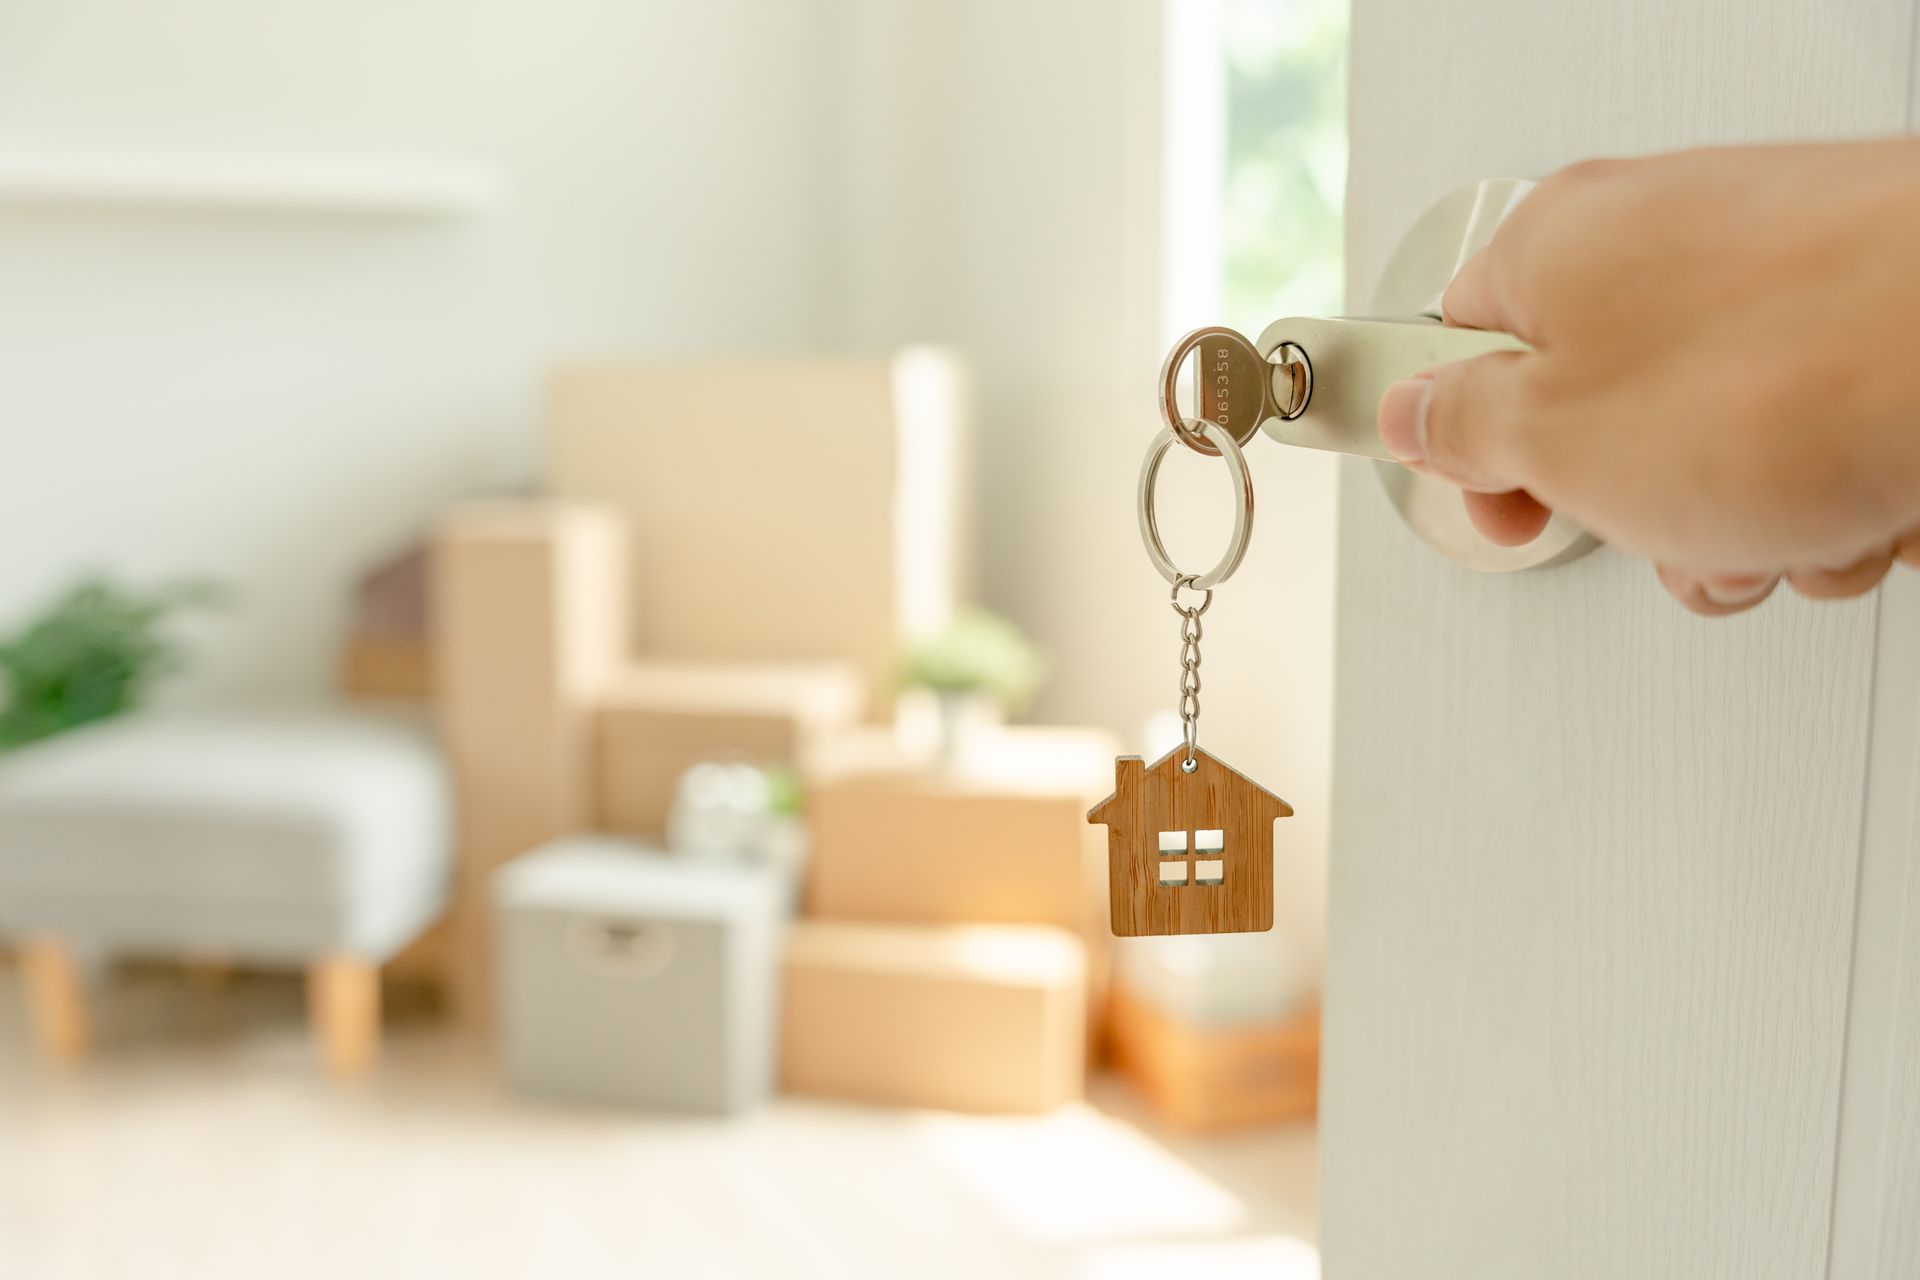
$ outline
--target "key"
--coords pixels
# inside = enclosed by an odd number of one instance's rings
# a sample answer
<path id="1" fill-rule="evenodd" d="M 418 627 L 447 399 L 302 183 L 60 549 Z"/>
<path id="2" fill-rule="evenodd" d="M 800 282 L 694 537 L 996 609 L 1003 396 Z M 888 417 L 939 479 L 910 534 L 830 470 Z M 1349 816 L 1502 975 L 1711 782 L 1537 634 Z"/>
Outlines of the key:
<path id="1" fill-rule="evenodd" d="M 1205 455 L 1217 456 L 1218 450 L 1204 439 L 1179 410 L 1176 390 L 1181 368 L 1191 359 L 1194 371 L 1192 403 L 1197 417 L 1217 424 L 1243 446 L 1268 418 L 1298 414 L 1307 402 L 1308 370 L 1292 343 L 1283 344 L 1272 362 L 1239 332 L 1222 326 L 1211 326 L 1188 333 L 1172 348 L 1161 373 L 1161 415 L 1183 443 Z"/>
<path id="2" fill-rule="evenodd" d="M 1383 319 L 1292 317 L 1269 324 L 1256 345 L 1234 330 L 1216 326 L 1196 330 L 1179 340 L 1163 365 L 1160 388 L 1162 416 L 1184 444 L 1210 457 L 1219 453 L 1180 412 L 1175 392 L 1181 368 L 1190 360 L 1194 368 L 1193 403 L 1197 417 L 1216 423 L 1243 446 L 1258 429 L 1283 443 L 1379 459 L 1389 458 L 1377 435 L 1377 405 L 1388 384 L 1441 364 L 1500 350 L 1531 351 L 1524 342 L 1508 334 L 1442 326 L 1434 316 Z"/>

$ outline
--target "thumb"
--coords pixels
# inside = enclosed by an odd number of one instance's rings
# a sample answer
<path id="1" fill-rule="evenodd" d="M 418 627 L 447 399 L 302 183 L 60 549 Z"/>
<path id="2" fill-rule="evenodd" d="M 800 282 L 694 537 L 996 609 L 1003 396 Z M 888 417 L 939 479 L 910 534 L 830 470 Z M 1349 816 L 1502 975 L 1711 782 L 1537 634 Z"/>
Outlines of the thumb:
<path id="1" fill-rule="evenodd" d="M 1377 425 L 1382 444 L 1397 461 L 1472 490 L 1498 492 L 1525 487 L 1518 454 L 1522 427 L 1521 362 L 1533 358 L 1524 352 L 1497 352 L 1441 366 L 1389 385 L 1379 404 Z"/>

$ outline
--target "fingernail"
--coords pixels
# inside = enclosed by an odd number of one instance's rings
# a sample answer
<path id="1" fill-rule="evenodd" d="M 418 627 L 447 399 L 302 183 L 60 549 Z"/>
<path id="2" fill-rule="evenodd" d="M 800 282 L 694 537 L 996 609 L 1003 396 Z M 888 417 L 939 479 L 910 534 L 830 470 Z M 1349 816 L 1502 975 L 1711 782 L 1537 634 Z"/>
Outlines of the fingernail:
<path id="1" fill-rule="evenodd" d="M 1690 575 L 1666 566 L 1656 565 L 1655 570 L 1660 583 L 1672 597 L 1691 607 L 1697 602 L 1695 598 L 1704 598 L 1704 589 L 1701 583 Z"/>
<path id="2" fill-rule="evenodd" d="M 1776 578 L 1770 575 L 1706 578 L 1699 581 L 1699 585 L 1705 596 L 1716 604 L 1730 606 L 1748 603 L 1767 593 L 1775 586 Z"/>
<path id="3" fill-rule="evenodd" d="M 1426 418 L 1434 383 L 1430 377 L 1418 377 L 1393 382 L 1383 394 L 1378 408 L 1377 427 L 1382 444 L 1394 459 L 1404 464 L 1417 464 L 1426 460 Z"/>

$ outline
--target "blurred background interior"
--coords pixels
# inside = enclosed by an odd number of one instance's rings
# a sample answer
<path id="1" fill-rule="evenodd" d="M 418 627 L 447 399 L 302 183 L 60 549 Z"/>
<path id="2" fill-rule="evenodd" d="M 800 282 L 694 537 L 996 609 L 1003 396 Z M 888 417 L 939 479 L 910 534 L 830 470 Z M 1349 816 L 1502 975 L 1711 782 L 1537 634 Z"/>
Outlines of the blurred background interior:
<path id="1" fill-rule="evenodd" d="M 1173 746 L 1179 624 L 1134 532 L 1133 493 L 1160 358 L 1182 330 L 1340 310 L 1345 31 L 1341 0 L 712 0 L 708 3 L 0 0 L 0 1079 L 0 1275 L 1316 1276 L 1313 1136 L 1332 654 L 1332 455 L 1259 452 L 1260 537 L 1207 618 L 1203 742 L 1294 803 L 1276 832 L 1277 925 L 1271 934 L 1115 941 L 1106 927 L 1105 831 L 1084 816 L 1113 786 L 1113 755 Z M 1230 520 L 1220 474 L 1175 450 L 1161 498 L 1175 556 L 1209 561 Z"/>

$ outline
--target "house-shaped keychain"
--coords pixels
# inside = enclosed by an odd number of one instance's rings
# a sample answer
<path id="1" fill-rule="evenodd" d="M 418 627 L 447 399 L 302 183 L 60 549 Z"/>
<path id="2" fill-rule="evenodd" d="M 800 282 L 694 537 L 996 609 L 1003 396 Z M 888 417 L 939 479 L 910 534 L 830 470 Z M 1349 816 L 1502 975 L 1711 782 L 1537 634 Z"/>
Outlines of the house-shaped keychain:
<path id="1" fill-rule="evenodd" d="M 1267 931 L 1273 924 L 1273 823 L 1294 810 L 1283 800 L 1198 748 L 1192 749 L 1192 771 L 1187 771 L 1188 750 L 1183 744 L 1147 767 L 1138 755 L 1117 759 L 1115 793 L 1089 811 L 1088 822 L 1108 827 L 1111 923 L 1117 936 Z"/>

